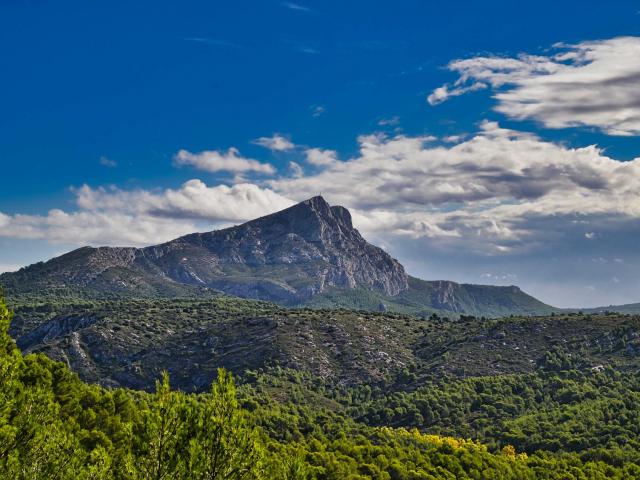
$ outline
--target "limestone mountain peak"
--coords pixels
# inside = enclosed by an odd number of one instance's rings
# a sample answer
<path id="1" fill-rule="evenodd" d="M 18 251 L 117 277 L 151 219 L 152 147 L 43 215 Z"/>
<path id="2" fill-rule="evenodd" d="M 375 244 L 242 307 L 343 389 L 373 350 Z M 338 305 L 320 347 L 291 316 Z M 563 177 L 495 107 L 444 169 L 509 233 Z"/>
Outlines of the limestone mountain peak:
<path id="1" fill-rule="evenodd" d="M 376 309 L 405 309 L 425 315 L 434 309 L 491 316 L 497 314 L 549 312 L 552 308 L 513 288 L 454 284 L 450 282 L 427 282 L 408 276 L 402 265 L 383 250 L 367 242 L 354 226 L 349 211 L 342 206 L 332 206 L 321 196 L 315 196 L 283 210 L 222 230 L 187 235 L 165 243 L 144 248 L 84 247 L 47 261 L 32 265 L 17 272 L 0 274 L 0 283 L 10 295 L 50 293 L 81 295 L 85 297 L 179 297 L 210 296 L 217 291 L 241 297 L 267 300 L 286 305 L 348 305 Z"/>
<path id="2" fill-rule="evenodd" d="M 237 296 L 275 301 L 287 304 L 297 304 L 330 288 L 363 288 L 394 296 L 408 288 L 408 278 L 402 265 L 381 249 L 368 243 L 353 226 L 350 214 L 346 208 L 330 205 L 322 196 L 315 196 L 281 211 L 227 229 L 187 235 L 165 243 L 140 249 L 132 248 L 82 248 L 40 265 L 29 267 L 13 279 L 19 284 L 18 276 L 36 277 L 39 287 L 78 287 L 111 292 L 152 293 L 159 289 L 172 292 L 177 288 L 198 287 L 218 290 Z"/>
<path id="3" fill-rule="evenodd" d="M 360 235 L 353 227 L 351 216 L 348 210 L 341 206 L 332 206 L 321 196 L 314 196 L 285 209 L 248 222 L 235 228 L 244 228 L 261 227 L 278 224 L 286 228 L 289 232 L 304 235 L 319 229 L 328 229 L 339 230 L 345 235 Z"/>

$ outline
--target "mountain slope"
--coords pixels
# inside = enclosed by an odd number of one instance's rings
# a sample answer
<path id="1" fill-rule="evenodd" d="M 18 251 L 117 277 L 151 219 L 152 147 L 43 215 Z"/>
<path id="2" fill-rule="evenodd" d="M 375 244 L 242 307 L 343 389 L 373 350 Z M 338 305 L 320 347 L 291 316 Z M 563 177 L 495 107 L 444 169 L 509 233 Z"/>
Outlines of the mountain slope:
<path id="1" fill-rule="evenodd" d="M 640 423 L 640 377 L 627 367 L 638 368 L 629 357 L 623 370 L 589 368 L 591 351 L 572 356 L 545 355 L 544 370 L 533 373 L 464 378 L 446 376 L 428 380 L 413 363 L 390 383 L 357 385 L 350 387 L 334 376 L 326 378 L 278 366 L 261 371 L 247 371 L 237 392 L 227 375 L 221 374 L 208 394 L 193 396 L 171 390 L 166 379 L 152 395 L 124 389 L 105 389 L 81 383 L 68 369 L 42 355 L 22 357 L 5 334 L 10 318 L 0 299 L 0 366 L 4 374 L 0 392 L 10 400 L 2 409 L 5 454 L 0 463 L 0 478 L 22 478 L 27 470 L 31 478 L 109 478 L 149 477 L 149 460 L 177 479 L 191 476 L 200 451 L 196 447 L 212 437 L 206 427 L 212 411 L 224 403 L 226 414 L 222 436 L 225 447 L 259 435 L 261 457 L 257 465 L 268 467 L 268 473 L 258 478 L 399 478 L 522 479 L 548 478 L 640 479 L 640 440 L 637 427 Z M 158 456 L 152 446 L 163 438 L 170 454 Z M 587 340 L 567 324 L 569 342 Z M 465 322 L 465 326 L 482 327 L 487 322 Z M 374 367 L 384 368 L 389 364 L 380 357 Z M 248 451 L 243 449 L 240 461 L 246 461 Z M 391 317 L 406 325 L 407 319 Z M 95 356 L 88 361 L 105 361 Z"/>
<path id="2" fill-rule="evenodd" d="M 513 315 L 544 315 L 559 311 L 555 308 L 547 305 L 524 292 L 517 286 L 502 286 L 463 284 L 450 281 L 427 281 L 408 276 L 409 288 L 394 297 L 377 292 L 358 290 L 330 289 L 306 301 L 303 305 L 318 308 L 343 308 L 397 312 L 425 317 L 435 314 L 445 316 L 472 315 L 478 317 L 497 317 Z"/>
<path id="3" fill-rule="evenodd" d="M 342 385 L 373 384 L 388 381 L 409 368 L 418 383 L 430 377 L 529 373 L 549 368 L 555 360 L 574 362 L 580 357 L 580 364 L 571 366 L 589 371 L 592 366 L 616 364 L 625 370 L 634 371 L 640 367 L 640 318 L 615 315 L 602 316 L 562 315 L 479 321 L 446 321 L 438 318 L 424 319 L 400 314 L 337 310 L 289 309 L 267 303 L 224 297 L 204 300 L 132 299 L 67 303 L 61 302 L 56 305 L 14 304 L 15 314 L 10 333 L 24 353 L 42 352 L 67 364 L 85 380 L 111 386 L 151 389 L 161 370 L 169 371 L 174 384 L 182 389 L 199 391 L 208 388 L 218 367 L 222 366 L 238 374 L 280 366 L 312 374 Z"/>
<path id="4" fill-rule="evenodd" d="M 624 314 L 640 314 L 640 303 L 631 303 L 633 304 L 613 305 L 592 308 L 580 309 L 565 309 L 571 311 L 581 311 L 585 313 L 597 313 L 614 312 Z"/>
<path id="5" fill-rule="evenodd" d="M 11 296 L 45 293 L 57 297 L 65 295 L 88 298 L 124 297 L 209 297 L 218 292 L 240 297 L 271 301 L 290 306 L 341 307 L 393 311 L 423 315 L 439 312 L 484 316 L 497 316 L 513 314 L 546 314 L 554 309 L 520 291 L 517 287 L 497 287 L 459 284 L 445 281 L 429 282 L 409 277 L 400 263 L 381 249 L 368 243 L 352 225 L 350 213 L 343 207 L 330 205 L 321 197 L 314 197 L 282 211 L 233 227 L 217 231 L 191 234 L 159 245 L 144 248 L 84 247 L 48 261 L 24 268 L 17 272 L 0 275 L 0 282 Z"/>
<path id="6" fill-rule="evenodd" d="M 183 291 L 185 287 L 204 287 L 243 297 L 265 299 L 289 304 L 303 301 L 327 287 L 352 288 L 359 286 L 390 295 L 396 295 L 407 288 L 407 278 L 402 266 L 381 249 L 366 242 L 352 225 L 349 211 L 339 206 L 331 207 L 320 197 L 315 197 L 280 212 L 234 227 L 206 233 L 194 233 L 160 245 L 143 248 L 81 248 L 43 264 L 32 266 L 15 273 L 0 275 L 0 281 L 7 286 L 9 293 L 31 291 L 46 288 L 78 287 L 99 292 L 118 292 L 151 296 Z"/>

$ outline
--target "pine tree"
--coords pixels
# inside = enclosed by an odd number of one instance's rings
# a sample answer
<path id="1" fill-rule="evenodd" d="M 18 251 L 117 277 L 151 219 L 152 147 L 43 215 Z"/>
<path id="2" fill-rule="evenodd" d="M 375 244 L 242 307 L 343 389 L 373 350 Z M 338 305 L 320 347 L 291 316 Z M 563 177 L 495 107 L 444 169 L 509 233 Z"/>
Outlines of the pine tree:
<path id="1" fill-rule="evenodd" d="M 77 440 L 65 430 L 59 416 L 59 407 L 55 400 L 49 384 L 38 384 L 37 369 L 33 367 L 37 362 L 26 362 L 8 334 L 9 325 L 12 316 L 3 299 L 0 290 L 0 376 L 1 380 L 0 385 L 0 478 L 12 478 L 21 480 L 46 478 L 51 479 L 70 478 L 70 473 L 80 463 L 83 456 L 78 447 Z"/>
<path id="2" fill-rule="evenodd" d="M 131 470 L 136 471 L 137 478 L 148 480 L 171 480 L 184 478 L 185 465 L 182 453 L 185 440 L 186 424 L 184 417 L 186 408 L 183 394 L 171 391 L 168 372 L 163 372 L 162 379 L 156 382 L 156 391 L 144 417 L 144 430 L 142 437 L 145 441 L 137 458 L 133 460 Z"/>
<path id="3" fill-rule="evenodd" d="M 239 408 L 234 382 L 231 375 L 223 369 L 219 369 L 217 380 L 213 383 L 211 392 L 204 404 L 199 410 L 196 422 L 195 437 L 191 439 L 189 447 L 190 457 L 189 463 L 190 477 L 197 480 L 247 480 L 260 478 L 262 452 L 257 439 L 257 432 L 249 425 L 244 411 Z"/>

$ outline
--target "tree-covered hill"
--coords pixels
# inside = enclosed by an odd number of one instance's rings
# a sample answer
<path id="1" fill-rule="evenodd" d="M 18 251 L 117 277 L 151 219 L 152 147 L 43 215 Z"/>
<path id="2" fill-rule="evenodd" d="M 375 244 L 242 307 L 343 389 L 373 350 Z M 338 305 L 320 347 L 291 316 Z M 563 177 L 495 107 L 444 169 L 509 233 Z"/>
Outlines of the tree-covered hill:
<path id="1" fill-rule="evenodd" d="M 592 313 L 600 313 L 615 312 L 625 314 L 640 314 L 640 303 L 631 303 L 633 304 L 613 305 L 593 308 L 581 309 L 583 312 Z M 579 309 L 573 309 L 573 311 L 577 311 Z"/>
<path id="2" fill-rule="evenodd" d="M 349 385 L 368 384 L 386 384 L 409 372 L 419 386 L 421 381 L 446 375 L 460 377 L 545 371 L 562 359 L 566 366 L 584 371 L 610 365 L 628 372 L 640 367 L 640 318 L 635 316 L 562 314 L 543 317 L 511 317 L 503 319 L 482 319 L 466 316 L 456 320 L 435 315 L 425 318 L 388 312 L 374 313 L 367 311 L 313 309 L 288 309 L 269 303 L 220 296 L 210 299 L 130 299 L 108 300 L 64 299 L 42 303 L 34 299 L 13 302 L 16 314 L 10 332 L 24 352 L 43 352 L 52 358 L 65 362 L 85 380 L 109 386 L 123 386 L 150 390 L 163 369 L 169 371 L 176 386 L 187 391 L 206 390 L 221 365 L 239 376 L 247 369 L 254 370 L 278 365 L 303 371 Z"/>
<path id="3" fill-rule="evenodd" d="M 245 371 L 239 392 L 224 369 L 218 372 L 209 393 L 189 394 L 170 390 L 168 375 L 157 382 L 153 393 L 85 384 L 64 365 L 40 354 L 23 356 L 7 333 L 11 314 L 0 299 L 0 469 L 0 478 L 33 479 L 336 479 L 376 479 L 393 480 L 426 479 L 639 479 L 637 374 L 620 375 L 611 366 L 601 372 L 580 371 L 559 353 L 550 358 L 544 372 L 463 379 L 445 377 L 418 385 L 408 371 L 405 381 L 396 385 L 353 387 L 305 372 L 277 367 Z M 416 426 L 415 430 L 392 425 Z"/>

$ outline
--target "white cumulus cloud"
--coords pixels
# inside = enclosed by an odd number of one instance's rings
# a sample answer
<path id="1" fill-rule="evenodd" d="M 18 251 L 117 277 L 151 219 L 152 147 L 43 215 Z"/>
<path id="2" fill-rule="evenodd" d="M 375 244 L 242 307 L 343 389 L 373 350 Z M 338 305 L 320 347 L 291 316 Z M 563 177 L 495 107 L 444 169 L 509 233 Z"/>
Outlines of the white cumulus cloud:
<path id="1" fill-rule="evenodd" d="M 306 162 L 312 165 L 319 166 L 325 166 L 333 164 L 337 161 L 337 154 L 334 150 L 330 150 L 317 148 L 309 148 L 305 151 L 306 157 Z"/>
<path id="2" fill-rule="evenodd" d="M 73 211 L 53 210 L 45 215 L 0 214 L 0 237 L 33 238 L 78 244 L 153 244 L 191 231 L 212 229 L 265 215 L 320 193 L 332 204 L 339 204 L 351 209 L 355 224 L 368 238 L 393 246 L 405 242 L 425 243 L 431 252 L 452 250 L 504 256 L 583 243 L 585 248 L 604 248 L 616 238 L 633 238 L 640 229 L 640 159 L 622 162 L 611 158 L 595 145 L 573 148 L 543 140 L 534 134 L 507 129 L 494 122 L 484 121 L 475 133 L 462 137 L 437 140 L 430 136 L 405 136 L 365 135 L 358 138 L 359 151 L 353 158 L 339 160 L 335 151 L 316 148 L 301 149 L 306 164 L 315 167 L 306 172 L 299 163 L 291 161 L 287 174 L 258 182 L 239 179 L 233 185 L 208 185 L 196 178 L 175 189 L 156 190 L 82 187 L 75 190 L 77 210 Z"/>
<path id="3" fill-rule="evenodd" d="M 174 156 L 174 164 L 177 166 L 192 166 L 200 170 L 211 172 L 230 172 L 234 173 L 255 172 L 265 174 L 274 174 L 276 171 L 273 165 L 260 162 L 256 160 L 240 156 L 238 149 L 231 147 L 226 152 L 214 151 L 205 151 L 194 153 L 184 150 L 179 150 Z"/>
<path id="4" fill-rule="evenodd" d="M 279 134 L 275 134 L 271 137 L 260 137 L 252 142 L 270 150 L 280 152 L 293 150 L 296 146 L 289 139 Z"/>
<path id="5" fill-rule="evenodd" d="M 633 223 L 640 219 L 640 159 L 624 162 L 607 157 L 598 147 L 568 148 L 560 144 L 545 141 L 530 133 L 501 128 L 497 123 L 484 121 L 478 132 L 467 140 L 445 146 L 433 142 L 433 137 L 419 137 L 371 135 L 359 137 L 360 153 L 353 159 L 325 163 L 317 173 L 299 178 L 281 178 L 268 181 L 269 187 L 289 198 L 300 200 L 319 191 L 331 202 L 354 208 L 354 220 L 363 230 L 419 238 L 431 238 L 448 244 L 490 253 L 511 253 L 538 247 L 544 242 L 553 243 L 565 233 L 574 232 L 587 239 L 593 222 L 616 229 L 616 225 Z"/>
<path id="6" fill-rule="evenodd" d="M 221 185 L 210 187 L 200 180 L 195 179 L 186 182 L 179 188 L 155 192 L 144 190 L 123 190 L 115 188 L 92 188 L 86 185 L 75 190 L 78 211 L 68 212 L 58 209 L 51 210 L 45 215 L 8 215 L 0 213 L 1 236 L 10 238 L 45 239 L 51 242 L 80 245 L 131 245 L 140 246 L 163 242 L 194 231 L 211 230 L 220 226 L 244 221 L 283 209 L 291 205 L 292 201 L 270 190 L 251 184 L 240 184 L 231 186 Z"/>

